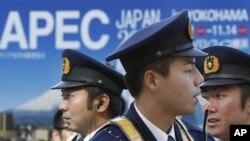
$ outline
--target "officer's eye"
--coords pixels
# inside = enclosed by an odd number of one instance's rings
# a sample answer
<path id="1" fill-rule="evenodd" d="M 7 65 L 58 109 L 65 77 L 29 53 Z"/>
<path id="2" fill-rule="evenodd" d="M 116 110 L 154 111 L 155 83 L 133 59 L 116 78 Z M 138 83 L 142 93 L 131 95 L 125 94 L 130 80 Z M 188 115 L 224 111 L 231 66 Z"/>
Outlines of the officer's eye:
<path id="1" fill-rule="evenodd" d="M 219 99 L 224 97 L 226 95 L 220 94 L 222 93 L 217 93 L 216 96 L 216 98 L 220 98 Z"/>
<path id="2" fill-rule="evenodd" d="M 193 71 L 193 69 L 188 69 L 184 72 L 188 73 L 192 73 Z"/>
<path id="3" fill-rule="evenodd" d="M 63 99 L 64 100 L 65 100 L 69 99 L 70 95 L 69 93 L 62 93 L 62 95 L 61 95 Z"/>
<path id="4" fill-rule="evenodd" d="M 203 98 L 207 100 L 208 100 L 208 97 L 204 95 L 202 95 Z"/>
<path id="5" fill-rule="evenodd" d="M 68 98 L 70 98 L 74 97 L 74 96 L 71 92 L 68 96 Z"/>

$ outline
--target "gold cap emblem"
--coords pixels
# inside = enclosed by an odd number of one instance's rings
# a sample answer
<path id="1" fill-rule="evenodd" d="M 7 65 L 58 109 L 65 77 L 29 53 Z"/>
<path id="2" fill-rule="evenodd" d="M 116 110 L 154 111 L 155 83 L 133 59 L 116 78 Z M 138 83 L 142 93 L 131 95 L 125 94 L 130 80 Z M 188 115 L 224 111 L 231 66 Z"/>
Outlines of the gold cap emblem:
<path id="1" fill-rule="evenodd" d="M 205 74 L 214 73 L 216 73 L 219 69 L 220 66 L 218 57 L 217 57 L 213 55 L 210 55 L 206 57 L 204 63 L 204 70 Z"/>
<path id="2" fill-rule="evenodd" d="M 70 71 L 70 62 L 68 58 L 63 58 L 62 63 L 62 71 L 63 75 L 67 75 Z"/>
<path id="3" fill-rule="evenodd" d="M 194 38 L 194 34 L 192 26 L 190 21 L 188 21 L 188 32 L 187 30 L 189 39 L 193 40 Z"/>

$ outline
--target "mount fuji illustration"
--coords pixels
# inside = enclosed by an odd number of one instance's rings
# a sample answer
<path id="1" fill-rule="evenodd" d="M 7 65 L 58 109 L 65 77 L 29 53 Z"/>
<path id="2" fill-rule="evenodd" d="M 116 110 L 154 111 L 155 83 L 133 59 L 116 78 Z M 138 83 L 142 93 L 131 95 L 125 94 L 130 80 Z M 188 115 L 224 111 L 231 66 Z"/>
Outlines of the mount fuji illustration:
<path id="1" fill-rule="evenodd" d="M 52 124 L 52 120 L 55 113 L 59 108 L 59 104 L 62 98 L 61 99 L 61 94 L 60 90 L 50 90 L 48 91 L 36 98 L 29 101 L 28 102 L 14 108 L 14 109 L 7 111 L 13 114 L 14 120 L 15 125 L 24 124 L 43 125 L 47 125 Z"/>

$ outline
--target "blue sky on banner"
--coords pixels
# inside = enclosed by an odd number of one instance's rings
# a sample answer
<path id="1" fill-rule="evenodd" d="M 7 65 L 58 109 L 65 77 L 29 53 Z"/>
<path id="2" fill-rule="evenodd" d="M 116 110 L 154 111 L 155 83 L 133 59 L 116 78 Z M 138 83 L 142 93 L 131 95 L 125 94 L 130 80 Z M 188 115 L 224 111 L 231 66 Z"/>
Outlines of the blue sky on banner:
<path id="1" fill-rule="evenodd" d="M 7 1 L 0 1 L 0 74 L 0 111 L 8 109 L 24 103 L 29 100 L 39 96 L 60 80 L 61 56 L 62 50 L 66 48 L 76 49 L 89 55 L 99 60 L 104 63 L 104 58 L 113 51 L 120 42 L 136 31 L 171 15 L 183 9 L 190 9 L 190 17 L 193 23 L 195 31 L 195 43 L 199 49 L 212 45 L 220 44 L 225 45 L 231 45 L 246 52 L 250 53 L 249 44 L 249 9 L 250 2 L 244 1 L 239 2 L 235 0 L 229 2 L 225 0 L 221 0 L 221 6 L 217 0 L 209 0 L 205 1 L 195 0 L 191 0 L 187 2 L 182 0 L 160 0 L 154 1 L 146 0 L 142 2 L 129 0 L 123 1 L 112 0 L 100 1 L 96 0 L 88 1 L 64 0 L 41 0 L 37 1 L 31 0 L 9 0 Z"/>

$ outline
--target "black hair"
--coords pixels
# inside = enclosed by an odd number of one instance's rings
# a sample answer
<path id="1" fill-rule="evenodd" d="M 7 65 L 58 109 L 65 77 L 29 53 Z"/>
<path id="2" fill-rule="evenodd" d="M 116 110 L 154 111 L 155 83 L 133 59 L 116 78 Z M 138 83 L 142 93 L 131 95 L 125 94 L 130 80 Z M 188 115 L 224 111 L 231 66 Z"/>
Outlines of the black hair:
<path id="1" fill-rule="evenodd" d="M 144 76 L 144 73 L 148 70 L 152 70 L 157 72 L 163 76 L 165 77 L 166 76 L 169 74 L 169 69 L 171 64 L 175 59 L 177 57 L 171 56 L 166 56 L 164 57 L 159 59 L 153 62 L 143 66 L 143 67 L 138 68 L 132 71 L 127 73 L 125 76 L 125 80 L 127 87 L 131 94 L 134 98 L 138 97 L 138 95 L 140 92 L 142 88 Z"/>
<path id="2" fill-rule="evenodd" d="M 57 110 L 54 116 L 53 121 L 53 128 L 59 131 L 60 131 L 65 128 L 64 126 L 64 122 L 62 117 L 63 113 L 61 110 Z"/>
<path id="3" fill-rule="evenodd" d="M 88 86 L 86 87 L 85 88 L 88 93 L 88 99 L 87 106 L 88 110 L 92 110 L 93 108 L 93 102 L 95 98 L 105 93 L 106 94 L 108 95 L 110 99 L 110 104 L 109 102 L 108 108 L 107 108 L 111 116 L 110 118 L 113 118 L 122 114 L 124 105 L 123 104 L 120 96 L 119 98 L 117 95 L 113 94 L 110 92 L 102 88 L 95 86 Z"/>

